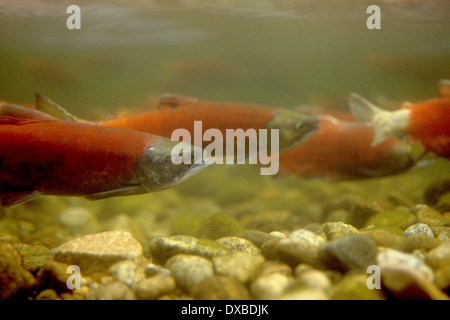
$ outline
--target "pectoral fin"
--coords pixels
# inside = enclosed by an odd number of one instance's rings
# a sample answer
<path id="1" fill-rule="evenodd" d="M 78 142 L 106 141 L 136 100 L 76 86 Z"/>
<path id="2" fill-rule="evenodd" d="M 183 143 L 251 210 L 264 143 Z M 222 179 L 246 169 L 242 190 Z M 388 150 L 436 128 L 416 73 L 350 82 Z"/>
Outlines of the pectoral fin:
<path id="1" fill-rule="evenodd" d="M 124 196 L 136 195 L 145 193 L 149 192 L 146 189 L 139 185 L 131 185 L 133 186 L 129 186 L 108 191 L 92 194 L 85 197 L 89 200 L 97 200 L 109 198 L 113 197 Z"/>
<path id="2" fill-rule="evenodd" d="M 24 191 L 22 192 L 5 192 L 0 194 L 0 204 L 2 207 L 6 207 L 8 208 L 29 201 L 39 195 L 39 192 L 35 191 Z"/>

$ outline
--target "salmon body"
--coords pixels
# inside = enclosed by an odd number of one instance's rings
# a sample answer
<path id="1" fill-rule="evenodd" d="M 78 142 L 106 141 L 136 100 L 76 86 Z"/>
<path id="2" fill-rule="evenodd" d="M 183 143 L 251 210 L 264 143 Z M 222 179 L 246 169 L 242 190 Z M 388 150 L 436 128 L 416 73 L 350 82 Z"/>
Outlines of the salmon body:
<path id="1" fill-rule="evenodd" d="M 136 194 L 163 189 L 171 184 L 169 180 L 175 181 L 188 173 L 189 169 L 182 166 L 177 167 L 170 161 L 172 141 L 164 138 L 136 131 L 82 124 L 63 122 L 38 111 L 22 107 L 5 105 L 0 108 L 0 202 L 2 206 L 9 206 L 26 201 L 39 194 L 75 196 L 85 196 L 97 199 L 118 195 Z M 153 176 L 166 176 L 158 182 L 152 180 Z"/>
<path id="2" fill-rule="evenodd" d="M 415 104 L 405 104 L 404 108 L 394 111 L 387 111 L 380 108 L 356 94 L 352 94 L 349 99 L 350 107 L 354 116 L 358 121 L 374 128 L 375 132 L 374 145 L 378 144 L 391 135 L 402 137 L 406 136 L 411 139 L 420 142 L 425 149 L 435 153 L 436 155 L 450 159 L 450 80 L 441 80 L 439 88 L 440 95 L 439 97 Z"/>
<path id="3" fill-rule="evenodd" d="M 409 123 L 405 129 L 405 133 L 415 140 L 421 141 L 423 145 L 426 149 L 446 158 L 450 159 L 450 96 L 445 96 L 443 97 L 429 100 L 422 103 L 415 104 L 407 107 L 410 110 Z"/>
<path id="4" fill-rule="evenodd" d="M 158 109 L 148 111 L 120 117 L 110 120 L 98 122 L 99 125 L 137 130 L 171 138 L 173 132 L 178 129 L 186 129 L 194 137 L 194 121 L 201 121 L 203 130 L 218 129 L 225 137 L 227 129 L 241 129 L 245 131 L 249 129 L 265 129 L 270 130 L 279 129 L 279 150 L 287 150 L 299 145 L 309 138 L 309 136 L 317 130 L 317 119 L 313 116 L 292 111 L 279 109 L 268 106 L 242 103 L 201 101 L 194 98 L 175 95 L 166 95 L 161 98 Z M 204 140 L 201 147 L 205 148 L 210 142 Z M 226 138 L 223 145 L 227 143 Z"/>
<path id="5" fill-rule="evenodd" d="M 307 141 L 299 147 L 280 153 L 279 158 L 281 172 L 294 174 L 306 178 L 317 178 L 329 180 L 347 180 L 383 176 L 401 172 L 411 167 L 414 164 L 410 148 L 399 140 L 391 137 L 382 143 L 374 147 L 371 146 L 374 135 L 373 129 L 350 119 L 352 115 L 333 113 L 333 116 L 327 115 L 322 115 L 319 124 L 320 129 Z"/>

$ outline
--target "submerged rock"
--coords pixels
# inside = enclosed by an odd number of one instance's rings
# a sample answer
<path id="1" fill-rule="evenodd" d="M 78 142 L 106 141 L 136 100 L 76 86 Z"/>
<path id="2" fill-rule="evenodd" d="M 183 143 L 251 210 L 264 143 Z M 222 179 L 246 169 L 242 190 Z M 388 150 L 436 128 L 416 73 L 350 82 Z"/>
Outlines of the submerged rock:
<path id="1" fill-rule="evenodd" d="M 131 236 L 130 232 L 112 231 L 105 232 L 83 236 L 67 242 L 52 250 L 54 256 L 54 260 L 63 262 L 71 265 L 75 265 L 79 266 L 82 274 L 86 274 L 97 271 L 105 271 L 114 264 L 123 260 L 129 260 L 138 264 L 145 263 L 145 259 L 143 256 L 143 249 L 140 243 Z"/>
<path id="2" fill-rule="evenodd" d="M 22 297 L 26 297 L 27 293 L 37 284 L 36 280 L 32 274 L 22 267 L 20 256 L 16 249 L 10 243 L 0 243 L 0 300 Z"/>
<path id="3" fill-rule="evenodd" d="M 198 239 L 194 237 L 185 235 L 162 237 L 153 239 L 150 243 L 150 253 L 153 260 L 159 264 L 164 265 L 166 261 L 175 255 L 180 254 L 195 255 L 208 258 L 209 259 L 213 257 L 227 254 L 229 252 L 216 242 L 208 239 Z"/>
<path id="4" fill-rule="evenodd" d="M 362 235 L 356 234 L 357 235 L 352 235 L 335 240 L 319 248 L 319 254 L 321 262 L 329 269 L 345 272 L 352 270 L 361 271 L 365 272 L 368 266 L 376 263 L 377 248 L 376 245 L 369 239 Z"/>

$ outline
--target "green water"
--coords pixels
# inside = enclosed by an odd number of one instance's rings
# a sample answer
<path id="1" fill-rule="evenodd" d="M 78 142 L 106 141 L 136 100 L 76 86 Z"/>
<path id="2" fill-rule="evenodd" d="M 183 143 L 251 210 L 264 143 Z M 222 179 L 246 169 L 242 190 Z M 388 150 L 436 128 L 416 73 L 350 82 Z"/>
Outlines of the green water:
<path id="1" fill-rule="evenodd" d="M 306 104 L 321 104 L 336 110 L 349 110 L 345 100 L 351 91 L 381 101 L 390 101 L 399 106 L 404 100 L 417 101 L 437 96 L 437 81 L 450 76 L 450 26 L 448 1 L 430 1 L 407 3 L 378 2 L 381 12 L 381 30 L 369 30 L 366 26 L 368 1 L 231 1 L 75 1 L 4 1 L 0 6 L 0 100 L 19 103 L 33 103 L 34 91 L 44 94 L 77 116 L 97 120 L 119 110 L 140 107 L 150 99 L 165 93 L 183 94 L 206 100 L 249 102 L 288 108 Z M 436 178 L 450 171 L 449 161 L 438 160 L 431 165 L 399 176 L 363 181 L 335 183 L 308 181 L 294 177 L 275 179 L 259 176 L 258 171 L 248 167 L 215 167 L 200 173 L 176 188 L 155 194 L 93 202 L 72 198 L 70 203 L 90 206 L 98 215 L 145 210 L 165 214 L 169 212 L 196 212 L 200 218 L 216 212 L 227 213 L 226 207 L 258 200 L 271 209 L 296 211 L 302 198 L 312 212 L 319 201 L 328 201 L 350 192 L 372 199 L 380 199 L 395 191 L 404 192 L 413 202 L 421 202 L 424 187 Z M 75 3 L 81 7 L 81 30 L 68 30 L 66 7 Z M 200 199 L 189 207 L 191 197 Z M 182 233 L 182 227 L 171 231 Z"/>

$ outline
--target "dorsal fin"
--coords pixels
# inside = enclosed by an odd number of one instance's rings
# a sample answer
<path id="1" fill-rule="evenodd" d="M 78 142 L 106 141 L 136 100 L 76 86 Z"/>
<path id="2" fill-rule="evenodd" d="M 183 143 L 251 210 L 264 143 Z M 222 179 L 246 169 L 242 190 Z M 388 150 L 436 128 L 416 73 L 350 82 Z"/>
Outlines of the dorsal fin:
<path id="1" fill-rule="evenodd" d="M 444 79 L 439 82 L 439 92 L 440 96 L 450 96 L 450 80 L 446 79 Z"/>
<path id="2" fill-rule="evenodd" d="M 35 93 L 35 97 L 36 109 L 47 114 L 52 116 L 57 119 L 68 122 L 83 122 L 71 114 L 63 108 L 46 97 L 38 93 Z"/>
<path id="3" fill-rule="evenodd" d="M 176 108 L 181 105 L 189 103 L 197 102 L 199 100 L 197 99 L 192 97 L 180 95 L 170 94 L 166 94 L 161 96 L 159 104 L 158 109 L 169 108 Z"/>
<path id="4" fill-rule="evenodd" d="M 0 109 L 0 125 L 23 125 L 36 122 L 47 121 L 56 120 L 51 116 L 36 110 L 24 107 L 13 105 L 3 105 Z"/>

